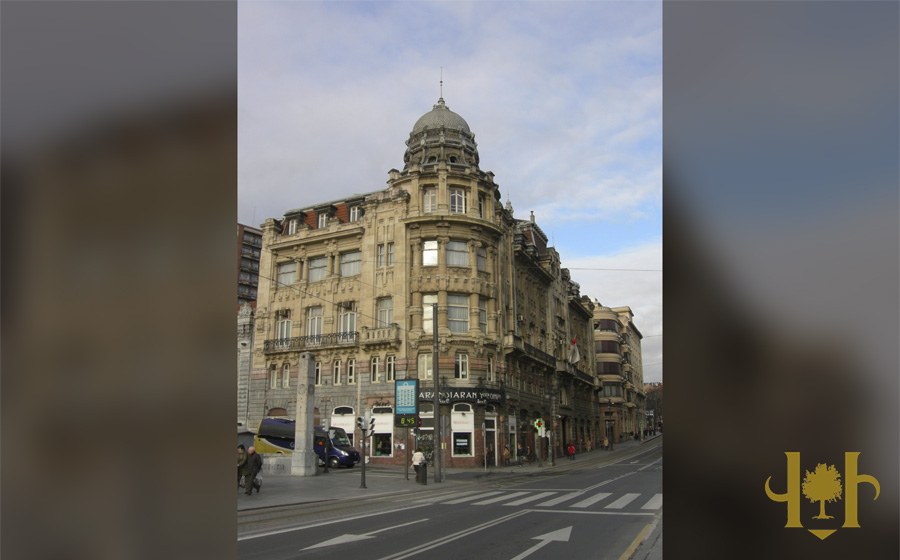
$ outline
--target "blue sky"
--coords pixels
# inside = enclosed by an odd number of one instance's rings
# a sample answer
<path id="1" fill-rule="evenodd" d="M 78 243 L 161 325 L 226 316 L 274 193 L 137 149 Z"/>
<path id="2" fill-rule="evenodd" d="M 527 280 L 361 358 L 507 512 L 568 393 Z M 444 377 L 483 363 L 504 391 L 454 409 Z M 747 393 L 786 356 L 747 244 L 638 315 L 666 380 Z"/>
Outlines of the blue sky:
<path id="1" fill-rule="evenodd" d="M 244 2 L 239 3 L 239 163 L 238 222 L 257 225 L 290 209 L 385 187 L 389 168 L 401 169 L 404 144 L 415 121 L 430 109 L 441 94 L 439 80 L 443 66 L 443 96 L 449 108 L 466 119 L 475 134 L 483 171 L 493 171 L 505 202 L 508 195 L 518 218 L 527 218 L 532 210 L 586 294 L 610 306 L 628 305 L 635 311 L 635 322 L 645 335 L 662 335 L 662 172 L 662 11 L 660 2 L 401 2 Z M 662 336 L 648 337 L 643 344 L 644 364 L 662 363 Z M 661 381 L 662 365 L 645 367 L 645 380 Z M 573 268 L 640 269 L 652 272 L 605 272 Z"/>

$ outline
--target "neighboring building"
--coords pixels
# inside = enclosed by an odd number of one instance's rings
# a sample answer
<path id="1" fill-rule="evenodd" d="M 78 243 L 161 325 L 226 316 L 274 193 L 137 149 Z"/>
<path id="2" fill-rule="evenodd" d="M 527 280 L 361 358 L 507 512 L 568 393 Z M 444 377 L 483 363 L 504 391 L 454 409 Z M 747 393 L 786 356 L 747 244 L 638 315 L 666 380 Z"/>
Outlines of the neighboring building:
<path id="1" fill-rule="evenodd" d="M 237 262 L 238 266 L 238 306 L 248 302 L 255 308 L 257 298 L 259 278 L 259 266 L 262 247 L 262 231 L 252 227 L 238 224 L 237 236 L 238 244 Z"/>
<path id="2" fill-rule="evenodd" d="M 564 443 L 596 440 L 603 427 L 596 392 L 601 387 L 594 374 L 595 356 L 591 349 L 594 306 L 561 266 L 559 257 L 533 219 L 515 220 L 509 201 L 504 209 L 492 172 L 481 171 L 475 138 L 467 123 L 441 100 L 415 123 L 407 143 L 403 171 L 390 170 L 387 189 L 297 208 L 262 224 L 263 241 L 247 415 L 250 427 L 266 416 L 295 416 L 299 355 L 307 350 L 315 355 L 315 421 L 345 428 L 356 442 L 355 417 L 371 412 L 375 419 L 375 435 L 369 448 L 372 462 L 401 464 L 407 459 L 402 445 L 423 445 L 429 455 L 435 450 L 432 400 L 435 369 L 441 377 L 442 418 L 447 418 L 445 465 L 452 467 L 481 467 L 485 448 L 496 465 L 503 445 L 509 445 L 514 457 L 517 442 L 548 453 L 548 440 L 539 438 L 533 422 L 540 417 L 554 431 L 557 454 Z M 393 424 L 394 380 L 419 378 L 422 427 L 417 440 Z M 439 358 L 432 356 L 435 329 L 439 340 Z"/>
<path id="3" fill-rule="evenodd" d="M 249 408 L 250 378 L 254 329 L 254 312 L 250 303 L 241 303 L 238 311 L 237 334 L 237 427 L 239 432 L 250 430 L 255 431 L 258 424 L 250 426 L 249 421 L 250 410 Z"/>
<path id="4" fill-rule="evenodd" d="M 594 332 L 593 336 L 596 359 L 596 370 L 603 387 L 598 394 L 600 411 L 603 421 L 603 430 L 613 443 L 641 435 L 645 427 L 645 412 L 641 344 L 642 335 L 633 322 L 633 313 L 629 307 L 608 308 L 598 304 L 593 313 Z"/>

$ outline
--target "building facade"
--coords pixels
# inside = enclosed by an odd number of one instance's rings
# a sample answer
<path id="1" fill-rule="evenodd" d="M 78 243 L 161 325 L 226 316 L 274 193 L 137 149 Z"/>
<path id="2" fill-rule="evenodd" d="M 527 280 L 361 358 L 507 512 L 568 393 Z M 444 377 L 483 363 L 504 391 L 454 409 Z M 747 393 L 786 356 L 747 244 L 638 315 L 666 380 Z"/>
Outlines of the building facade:
<path id="1" fill-rule="evenodd" d="M 444 421 L 445 466 L 470 467 L 499 463 L 506 445 L 514 458 L 519 444 L 542 455 L 559 454 L 565 444 L 595 441 L 603 427 L 598 392 L 603 388 L 595 373 L 596 354 L 591 350 L 595 306 L 572 279 L 534 219 L 517 220 L 508 201 L 504 207 L 493 173 L 480 170 L 476 139 L 465 120 L 440 101 L 416 122 L 406 143 L 403 170 L 390 169 L 386 189 L 294 209 L 263 223 L 258 294 L 247 399 L 247 423 L 253 427 L 265 416 L 294 416 L 300 353 L 315 354 L 315 422 L 344 428 L 357 443 L 356 416 L 373 415 L 376 429 L 368 453 L 373 463 L 403 464 L 407 448 L 422 446 L 429 457 L 435 451 L 433 395 L 435 374 L 440 376 L 441 417 Z M 394 381 L 419 379 L 420 429 L 394 428 Z M 534 427 L 539 418 L 547 428 Z M 434 356 L 435 332 L 439 351 Z"/>
<path id="2" fill-rule="evenodd" d="M 238 307 L 247 302 L 255 307 L 258 293 L 259 273 L 259 265 L 262 247 L 262 231 L 239 223 L 237 228 L 238 250 L 237 258 L 238 270 Z"/>
<path id="3" fill-rule="evenodd" d="M 603 386 L 598 394 L 599 405 L 603 420 L 602 431 L 611 442 L 616 443 L 628 439 L 641 437 L 646 426 L 645 403 L 641 348 L 642 335 L 633 322 L 633 313 L 629 307 L 608 308 L 598 304 L 593 313 L 594 332 L 593 337 L 597 374 Z"/>

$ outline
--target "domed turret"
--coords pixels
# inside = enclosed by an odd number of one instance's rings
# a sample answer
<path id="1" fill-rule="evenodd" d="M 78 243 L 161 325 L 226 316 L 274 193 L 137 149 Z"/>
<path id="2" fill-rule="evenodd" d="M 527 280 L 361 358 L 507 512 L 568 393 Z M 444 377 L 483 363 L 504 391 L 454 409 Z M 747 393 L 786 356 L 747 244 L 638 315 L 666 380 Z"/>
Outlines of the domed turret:
<path id="1" fill-rule="evenodd" d="M 428 128 L 437 128 L 460 129 L 471 135 L 471 132 L 467 122 L 459 115 L 449 109 L 441 96 L 431 111 L 420 117 L 414 126 L 411 134 L 414 135 Z"/>
<path id="2" fill-rule="evenodd" d="M 441 163 L 478 168 L 479 158 L 477 151 L 477 144 L 467 122 L 459 115 L 448 108 L 442 96 L 431 110 L 417 120 L 406 143 L 407 149 L 404 155 L 404 170 L 416 165 L 424 166 Z"/>

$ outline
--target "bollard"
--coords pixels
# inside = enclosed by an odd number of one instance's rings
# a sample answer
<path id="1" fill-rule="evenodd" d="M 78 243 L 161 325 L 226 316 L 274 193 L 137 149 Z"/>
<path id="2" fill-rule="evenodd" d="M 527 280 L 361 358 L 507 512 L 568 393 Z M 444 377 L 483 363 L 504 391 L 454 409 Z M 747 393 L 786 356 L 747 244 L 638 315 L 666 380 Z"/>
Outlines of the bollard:
<path id="1" fill-rule="evenodd" d="M 420 484 L 427 485 L 427 463 L 423 463 L 418 466 L 416 478 L 416 482 Z"/>

